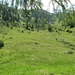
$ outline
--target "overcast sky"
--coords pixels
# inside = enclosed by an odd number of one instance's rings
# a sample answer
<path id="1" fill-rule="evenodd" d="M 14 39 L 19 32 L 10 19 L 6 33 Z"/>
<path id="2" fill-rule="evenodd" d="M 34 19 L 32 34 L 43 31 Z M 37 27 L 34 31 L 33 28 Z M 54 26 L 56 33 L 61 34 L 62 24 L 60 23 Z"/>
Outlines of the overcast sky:
<path id="1" fill-rule="evenodd" d="M 43 9 L 47 10 L 49 7 L 48 8 L 49 2 L 51 0 L 41 0 L 43 4 L 44 4 Z M 75 4 L 75 0 L 69 0 L 74 4 Z M 50 6 L 50 10 L 52 13 L 52 6 Z"/>
<path id="2" fill-rule="evenodd" d="M 51 0 L 39 0 L 37 1 L 42 1 L 43 5 L 43 9 L 47 10 L 49 7 L 49 1 Z M 50 11 L 51 13 L 53 8 L 51 4 L 50 6 L 50 10 L 49 8 Z M 75 0 L 69 0 L 74 4 L 75 4 Z M 10 1 L 12 0 L 7 0 Z M 3 0 L 0 0 L 1 1 Z"/>

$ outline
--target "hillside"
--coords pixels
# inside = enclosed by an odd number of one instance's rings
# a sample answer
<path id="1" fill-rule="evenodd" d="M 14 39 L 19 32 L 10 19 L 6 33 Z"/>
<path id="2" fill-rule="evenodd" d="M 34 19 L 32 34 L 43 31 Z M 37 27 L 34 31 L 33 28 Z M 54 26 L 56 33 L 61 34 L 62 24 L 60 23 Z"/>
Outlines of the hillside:
<path id="1" fill-rule="evenodd" d="M 75 28 L 71 29 L 73 32 L 74 33 L 62 32 L 58 33 L 54 32 L 53 33 L 49 32 L 46 30 L 40 30 L 39 32 L 37 31 L 30 31 L 26 30 L 23 28 L 19 28 L 13 27 L 13 29 L 7 28 L 8 27 L 3 27 L 2 31 L 0 28 L 0 40 L 3 40 L 4 42 L 4 46 L 1 50 L 0 48 L 0 75 L 75 75 Z"/>
<path id="2" fill-rule="evenodd" d="M 37 10 L 33 10 L 32 14 L 31 12 L 29 16 L 31 17 L 35 17 L 33 18 L 37 17 L 41 19 L 46 19 L 47 22 L 54 21 L 52 20 L 55 15 L 54 13 L 49 13 L 48 11 L 41 9 Z M 25 20 L 25 12 L 24 14 L 23 10 L 19 10 L 19 14 L 21 18 L 21 19 Z M 56 15 L 57 15 L 57 14 L 56 13 Z"/>
<path id="3" fill-rule="evenodd" d="M 35 1 L 37 0 L 10 0 L 11 4 L 7 2 L 9 0 L 2 0 L 0 4 L 0 75 L 75 75 L 75 12 L 70 9 L 72 8 L 66 9 L 64 8 L 63 1 L 60 0 L 59 2 L 55 0 L 54 4 L 58 3 L 62 8 L 64 10 L 61 13 L 59 9 L 56 10 L 57 13 L 50 13 L 42 9 L 41 8 L 42 3 Z M 18 9 L 19 6 L 23 7 L 23 9 Z M 66 2 L 65 3 L 66 5 Z"/>

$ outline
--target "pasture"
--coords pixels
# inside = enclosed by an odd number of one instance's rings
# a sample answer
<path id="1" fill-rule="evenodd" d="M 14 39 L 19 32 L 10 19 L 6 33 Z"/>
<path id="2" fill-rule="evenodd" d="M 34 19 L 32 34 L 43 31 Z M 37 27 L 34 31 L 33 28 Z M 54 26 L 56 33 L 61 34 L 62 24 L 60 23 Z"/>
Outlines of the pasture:
<path id="1" fill-rule="evenodd" d="M 58 32 L 60 33 L 55 32 L 51 32 L 53 33 L 46 31 L 48 30 L 41 30 L 38 32 L 37 30 L 33 31 L 26 30 L 23 28 L 12 27 L 14 28 L 12 29 L 6 27 L 4 27 L 0 29 L 0 40 L 4 41 L 4 47 L 0 49 L 0 75 L 75 75 L 75 32 L 75 28 L 70 30 L 74 30 L 72 31 L 74 32 L 70 33 L 63 31 Z"/>

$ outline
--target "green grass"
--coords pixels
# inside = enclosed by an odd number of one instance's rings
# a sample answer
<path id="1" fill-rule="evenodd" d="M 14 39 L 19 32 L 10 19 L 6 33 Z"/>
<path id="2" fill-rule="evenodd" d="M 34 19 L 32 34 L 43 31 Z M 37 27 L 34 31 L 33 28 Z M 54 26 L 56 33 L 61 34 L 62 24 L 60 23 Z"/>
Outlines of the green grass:
<path id="1" fill-rule="evenodd" d="M 56 33 L 55 32 L 51 33 L 46 30 L 42 31 L 40 30 L 39 32 L 35 31 L 28 31 L 22 28 L 13 28 L 12 30 L 9 28 L 3 27 L 0 31 L 1 31 L 0 36 L 0 40 L 3 40 L 5 44 L 5 46 L 1 49 L 0 50 L 0 75 L 75 75 L 75 45 L 74 47 L 75 43 L 75 39 L 74 32 L 72 33 L 68 33 L 64 32 Z M 74 53 L 72 54 L 68 53 L 68 51 L 70 51 Z M 20 31 L 24 30 L 24 33 L 23 33 Z M 56 39 L 57 37 L 57 41 Z"/>

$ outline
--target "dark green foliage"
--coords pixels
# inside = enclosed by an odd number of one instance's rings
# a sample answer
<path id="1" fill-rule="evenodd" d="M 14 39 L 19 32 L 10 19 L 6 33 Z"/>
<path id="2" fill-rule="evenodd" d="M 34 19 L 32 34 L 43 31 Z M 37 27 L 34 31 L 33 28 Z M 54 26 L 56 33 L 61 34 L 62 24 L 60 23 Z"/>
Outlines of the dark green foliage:
<path id="1" fill-rule="evenodd" d="M 51 26 L 49 26 L 48 29 L 48 31 L 52 32 L 53 31 Z"/>
<path id="2" fill-rule="evenodd" d="M 0 42 L 0 48 L 4 47 L 4 43 L 1 39 Z"/>
<path id="3" fill-rule="evenodd" d="M 70 28 L 74 28 L 75 26 L 75 24 L 70 24 Z"/>
<path id="4" fill-rule="evenodd" d="M 4 20 L 4 24 L 2 25 L 7 25 L 5 26 L 10 27 L 12 25 L 13 26 L 18 26 L 19 27 L 20 22 L 22 22 L 20 23 L 25 22 L 25 26 L 23 23 L 23 27 L 24 27 L 28 30 L 30 30 L 34 31 L 34 27 L 39 30 L 39 29 L 43 29 L 43 30 L 47 28 L 49 29 L 47 30 L 51 32 L 54 31 L 54 27 L 49 26 L 48 28 L 48 24 L 54 24 L 54 23 L 56 20 L 57 17 L 59 19 L 58 22 L 64 20 L 62 21 L 66 23 L 62 23 L 64 24 L 64 27 L 69 26 L 71 28 L 75 27 L 75 21 L 74 23 L 75 19 L 75 17 L 74 19 L 75 15 L 74 16 L 73 11 L 72 13 L 70 12 L 66 13 L 66 11 L 64 14 L 61 12 L 55 13 L 51 13 L 42 9 L 41 8 L 41 3 L 37 2 L 35 1 L 37 0 L 22 0 L 23 2 L 22 4 L 24 7 L 24 9 L 18 9 L 19 4 L 18 6 L 18 4 L 16 5 L 15 6 L 14 1 L 17 1 L 17 4 L 18 2 L 21 3 L 19 1 L 15 0 L 11 1 L 10 7 L 9 8 L 9 3 L 3 0 L 4 1 L 3 4 L 4 2 L 3 6 L 1 3 L 0 6 L 1 7 L 0 10 L 1 10 L 0 15 L 2 18 L 0 18 L 3 22 Z M 60 31 L 64 30 L 63 29 L 61 26 L 61 29 L 57 29 Z M 32 22 L 32 25 L 31 22 L 31 18 L 35 18 L 34 19 Z M 63 3 L 62 6 L 61 4 L 62 8 L 64 8 Z M 65 16 L 62 16 L 62 14 L 65 15 Z M 30 10 L 27 9 L 30 8 Z M 23 5 L 24 2 L 25 4 Z M 60 14 L 60 19 L 59 17 Z M 10 28 L 13 29 L 12 27 Z M 56 15 L 56 19 L 55 17 Z M 64 17 L 66 16 L 66 18 Z M 11 25 L 9 24 L 11 23 Z M 29 24 L 30 22 L 30 26 Z"/>
<path id="5" fill-rule="evenodd" d="M 70 28 L 74 28 L 75 26 L 75 12 L 69 9 L 68 13 L 66 13 L 66 15 L 62 18 L 64 18 L 63 22 L 66 27 L 69 26 Z M 65 19 L 65 17 L 66 17 L 66 18 Z"/>
<path id="6" fill-rule="evenodd" d="M 69 32 L 69 30 L 66 30 L 66 32 Z"/>
<path id="7" fill-rule="evenodd" d="M 35 19 L 35 23 L 37 23 L 37 19 Z"/>
<path id="8" fill-rule="evenodd" d="M 24 33 L 23 29 L 22 32 L 23 33 Z"/>
<path id="9" fill-rule="evenodd" d="M 72 33 L 72 31 L 70 30 L 68 30 L 65 32 Z"/>
<path id="10" fill-rule="evenodd" d="M 26 24 L 23 24 L 23 28 L 25 25 Z"/>
<path id="11" fill-rule="evenodd" d="M 35 42 L 36 45 L 39 43 Z"/>
<path id="12" fill-rule="evenodd" d="M 72 33 L 72 31 L 69 31 L 69 33 Z"/>
<path id="13" fill-rule="evenodd" d="M 12 25 L 11 28 L 12 29 L 13 29 Z"/>
<path id="14" fill-rule="evenodd" d="M 71 51 L 67 51 L 66 54 L 73 54 L 75 52 Z"/>
<path id="15" fill-rule="evenodd" d="M 55 39 L 58 40 L 58 38 Z"/>

